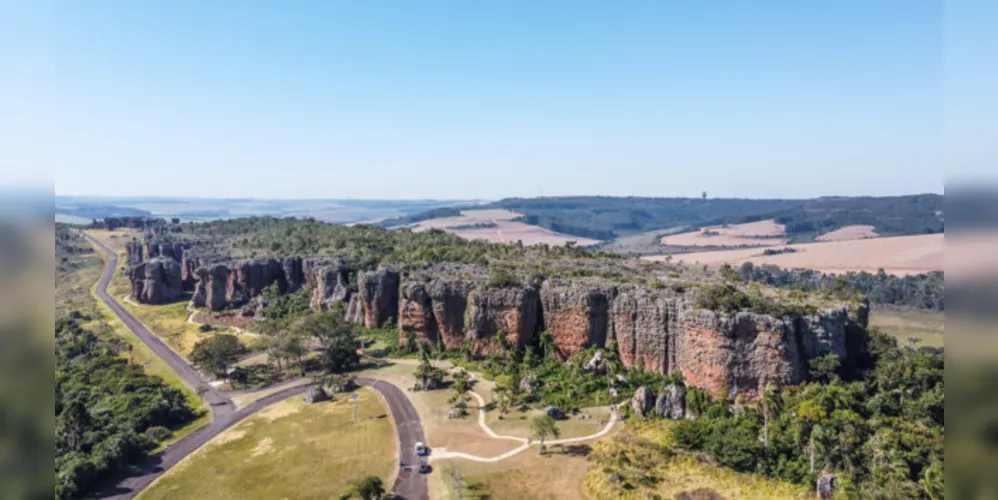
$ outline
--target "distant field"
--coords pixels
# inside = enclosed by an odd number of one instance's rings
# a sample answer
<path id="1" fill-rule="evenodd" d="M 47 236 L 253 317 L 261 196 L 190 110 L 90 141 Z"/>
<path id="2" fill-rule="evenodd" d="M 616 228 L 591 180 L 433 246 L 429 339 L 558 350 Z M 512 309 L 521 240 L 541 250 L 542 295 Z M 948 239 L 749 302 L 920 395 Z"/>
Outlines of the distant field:
<path id="1" fill-rule="evenodd" d="M 875 231 L 873 225 L 855 225 L 844 227 L 821 235 L 815 238 L 816 241 L 840 241 L 861 239 L 877 237 L 878 235 Z"/>
<path id="2" fill-rule="evenodd" d="M 545 244 L 556 246 L 564 245 L 573 240 L 578 246 L 586 246 L 600 243 L 596 240 L 557 233 L 545 228 L 513 221 L 521 214 L 501 209 L 462 211 L 460 216 L 431 219 L 408 226 L 417 231 L 440 229 L 450 232 L 469 240 L 482 239 L 498 243 L 522 241 L 524 245 Z M 496 227 L 451 229 L 462 226 L 472 226 L 476 224 L 490 224 Z"/>
<path id="3" fill-rule="evenodd" d="M 777 224 L 773 219 L 735 225 L 706 227 L 696 231 L 664 236 L 660 240 L 661 245 L 694 247 L 715 246 L 769 246 L 782 244 L 786 242 L 786 238 L 781 238 L 785 233 L 783 224 Z"/>
<path id="4" fill-rule="evenodd" d="M 884 332 L 895 337 L 904 345 L 910 338 L 916 339 L 920 346 L 933 347 L 944 347 L 945 312 L 936 311 L 896 308 L 879 307 L 870 312 L 870 326 L 879 328 Z"/>
<path id="5" fill-rule="evenodd" d="M 800 268 L 813 269 L 829 273 L 842 273 L 852 271 L 876 272 L 880 267 L 890 274 L 901 275 L 924 273 L 943 269 L 943 256 L 944 234 L 925 235 L 788 245 L 797 252 L 764 256 L 761 249 L 742 249 L 672 255 L 672 260 L 692 265 L 720 266 L 725 263 L 735 266 L 750 261 L 757 265 L 770 264 L 786 268 Z M 650 260 L 665 260 L 668 256 L 643 257 Z"/>

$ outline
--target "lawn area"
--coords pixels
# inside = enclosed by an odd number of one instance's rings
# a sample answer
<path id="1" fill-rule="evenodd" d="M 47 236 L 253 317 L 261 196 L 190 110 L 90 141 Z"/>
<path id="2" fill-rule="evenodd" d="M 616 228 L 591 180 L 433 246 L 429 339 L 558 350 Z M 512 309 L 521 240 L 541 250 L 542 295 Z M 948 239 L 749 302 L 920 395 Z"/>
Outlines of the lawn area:
<path id="1" fill-rule="evenodd" d="M 498 417 L 498 411 L 491 411 L 486 414 L 486 421 L 490 428 L 497 433 L 503 435 L 508 435 L 527 438 L 531 432 L 531 422 L 533 418 L 544 414 L 543 409 L 532 409 L 522 412 L 517 409 L 511 409 L 502 421 Z M 557 421 L 560 438 L 572 438 L 590 435 L 600 432 L 609 420 L 611 415 L 608 406 L 601 406 L 598 411 L 602 424 L 597 423 L 595 408 L 585 408 L 579 413 L 593 415 L 592 419 L 580 420 L 569 414 L 567 419 Z"/>
<path id="2" fill-rule="evenodd" d="M 917 339 L 920 346 L 933 347 L 939 348 L 944 347 L 945 312 L 918 309 L 875 307 L 870 314 L 869 323 L 871 327 L 876 327 L 898 339 L 902 345 L 908 342 L 909 338 Z"/>
<path id="3" fill-rule="evenodd" d="M 482 463 L 463 460 L 442 460 L 434 463 L 448 489 L 449 497 L 457 498 L 449 470 L 458 470 L 464 479 L 463 498 L 487 498 L 495 500 L 542 499 L 571 499 L 586 498 L 582 489 L 583 480 L 587 472 L 588 462 L 583 454 L 572 455 L 556 446 L 549 448 L 550 454 L 539 456 L 538 448 L 534 447 L 514 456 L 496 463 Z M 584 447 L 577 447 L 573 450 L 584 450 Z"/>
<path id="4" fill-rule="evenodd" d="M 179 463 L 138 496 L 142 500 L 191 498 L 208 499 L 336 499 L 351 483 L 368 475 L 377 475 L 388 485 L 397 465 L 395 431 L 386 407 L 372 390 L 363 388 L 358 391 L 358 422 L 351 422 L 352 406 L 346 398 L 307 406 L 300 396 L 294 396 L 250 417 L 231 428 Z"/>
<path id="5" fill-rule="evenodd" d="M 670 435 L 671 421 L 657 419 L 648 421 L 638 420 L 629 422 L 612 437 L 601 439 L 594 444 L 588 471 L 583 482 L 586 497 L 602 500 L 617 499 L 676 498 L 683 493 L 711 490 L 726 498 L 751 499 L 786 499 L 815 498 L 811 488 L 730 470 L 722 467 L 700 463 L 694 455 L 673 450 Z M 630 489 L 623 488 L 620 483 L 607 480 L 611 472 L 650 481 L 646 484 L 632 484 Z M 625 470 L 619 467 L 619 459 L 625 453 L 628 460 Z"/>

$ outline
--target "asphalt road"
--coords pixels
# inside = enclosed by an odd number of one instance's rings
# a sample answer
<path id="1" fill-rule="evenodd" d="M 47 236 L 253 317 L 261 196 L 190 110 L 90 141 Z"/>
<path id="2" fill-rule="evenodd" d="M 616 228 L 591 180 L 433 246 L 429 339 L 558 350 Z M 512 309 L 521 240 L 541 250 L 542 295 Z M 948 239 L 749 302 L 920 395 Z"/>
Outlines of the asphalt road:
<path id="1" fill-rule="evenodd" d="M 384 397 L 394 418 L 399 439 L 400 448 L 399 452 L 400 462 L 406 466 L 400 470 L 392 489 L 397 496 L 409 500 L 428 500 L 427 478 L 417 470 L 419 458 L 415 452 L 415 443 L 426 441 L 418 414 L 412 404 L 402 391 L 396 386 L 386 382 L 367 378 L 357 378 L 356 382 L 360 385 L 369 386 L 379 391 Z"/>
<path id="2" fill-rule="evenodd" d="M 192 388 L 203 387 L 209 388 L 203 396 L 209 403 L 212 413 L 212 422 L 189 434 L 160 453 L 149 457 L 133 467 L 114 484 L 109 486 L 98 494 L 98 498 L 119 499 L 131 499 L 171 467 L 231 426 L 258 411 L 291 396 L 305 392 L 310 385 L 294 387 L 266 396 L 237 411 L 225 393 L 211 386 L 201 374 L 151 332 L 107 292 L 107 287 L 118 266 L 118 257 L 110 248 L 84 233 L 85 237 L 109 256 L 109 263 L 97 285 L 96 294 L 154 353 L 162 359 Z M 382 393 L 395 420 L 400 444 L 399 456 L 403 464 L 414 466 L 418 463 L 414 449 L 415 442 L 426 442 L 417 412 L 401 390 L 392 384 L 372 379 L 358 378 L 358 384 L 372 387 Z M 399 497 L 409 500 L 428 500 L 427 479 L 416 470 L 407 468 L 401 470 L 392 489 Z"/>

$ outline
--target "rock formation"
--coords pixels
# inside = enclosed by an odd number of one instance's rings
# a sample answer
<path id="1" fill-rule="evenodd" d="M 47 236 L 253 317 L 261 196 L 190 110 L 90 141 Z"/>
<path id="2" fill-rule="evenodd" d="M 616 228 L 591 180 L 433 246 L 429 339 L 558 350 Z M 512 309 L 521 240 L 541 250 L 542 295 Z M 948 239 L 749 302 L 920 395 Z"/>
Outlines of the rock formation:
<path id="1" fill-rule="evenodd" d="M 361 310 L 362 308 L 359 295 L 354 294 L 350 299 L 345 316 L 345 319 L 348 323 L 362 325 L 364 324 L 364 318 Z"/>
<path id="2" fill-rule="evenodd" d="M 358 276 L 358 287 L 360 304 L 363 312 L 363 324 L 368 328 L 380 328 L 388 323 L 397 321 L 399 301 L 398 297 L 399 287 L 399 276 L 397 272 L 386 269 L 380 269 L 374 272 L 361 272 Z"/>
<path id="3" fill-rule="evenodd" d="M 321 386 L 313 386 L 307 390 L 303 398 L 306 404 L 312 404 L 320 402 L 327 401 L 329 397 Z"/>
<path id="4" fill-rule="evenodd" d="M 181 298 L 183 292 L 182 288 L 180 266 L 177 262 L 167 258 L 158 257 L 129 267 L 127 272 L 131 285 L 131 297 L 138 302 L 146 304 L 163 304 L 175 301 Z"/>
<path id="5" fill-rule="evenodd" d="M 487 350 L 489 342 L 501 331 L 506 333 L 507 342 L 512 346 L 523 347 L 532 344 L 537 326 L 540 310 L 539 293 L 533 288 L 510 287 L 498 288 L 490 288 L 480 287 L 468 295 L 468 324 L 465 325 L 470 339 L 475 341 L 480 350 Z"/>
<path id="6" fill-rule="evenodd" d="M 334 302 L 343 302 L 349 299 L 350 294 L 349 285 L 348 269 L 343 261 L 338 260 L 327 262 L 307 261 L 305 267 L 306 282 L 312 287 L 313 293 L 311 298 L 310 305 L 314 310 L 327 310 Z"/>
<path id="7" fill-rule="evenodd" d="M 143 247 L 141 243 L 135 239 L 126 243 L 126 263 L 130 266 L 143 262 Z"/>
<path id="8" fill-rule="evenodd" d="M 669 384 L 660 391 L 655 402 L 655 412 L 656 416 L 677 420 L 685 418 L 685 390 L 681 387 L 675 384 Z"/>
<path id="9" fill-rule="evenodd" d="M 226 293 L 230 273 L 228 267 L 223 264 L 217 264 L 203 271 L 199 269 L 197 275 L 202 278 L 202 282 L 207 281 L 205 285 L 205 306 L 212 310 L 220 310 L 224 308 L 228 302 Z"/>
<path id="10" fill-rule="evenodd" d="M 593 346 L 601 346 L 607 344 L 610 320 L 610 305 L 616 293 L 616 288 L 603 284 L 555 284 L 547 282 L 541 287 L 540 296 L 542 305 L 544 329 L 551 335 L 558 347 L 558 355 L 563 359 L 577 352 Z"/>
<path id="11" fill-rule="evenodd" d="M 641 385 L 635 392 L 631 400 L 631 407 L 635 414 L 641 416 L 647 416 L 652 409 L 655 403 L 655 397 L 653 391 L 647 387 Z"/>

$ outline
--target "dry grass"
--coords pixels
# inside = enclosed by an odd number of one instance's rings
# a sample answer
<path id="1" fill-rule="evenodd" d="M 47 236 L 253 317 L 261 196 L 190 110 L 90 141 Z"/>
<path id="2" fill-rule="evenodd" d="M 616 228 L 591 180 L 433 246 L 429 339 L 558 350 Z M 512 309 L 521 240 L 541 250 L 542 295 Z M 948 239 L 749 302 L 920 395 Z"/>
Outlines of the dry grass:
<path id="1" fill-rule="evenodd" d="M 349 488 L 350 483 L 369 475 L 376 475 L 387 483 L 397 465 L 394 430 L 386 409 L 370 389 L 360 389 L 358 403 L 358 422 L 351 422 L 352 407 L 348 400 L 306 405 L 300 396 L 292 397 L 239 423 L 185 459 L 140 494 L 141 499 L 189 498 L 210 499 L 279 499 L 283 498 L 320 499 L 336 498 Z"/>
<path id="2" fill-rule="evenodd" d="M 497 411 L 487 412 L 486 422 L 492 430 L 499 434 L 527 438 L 531 432 L 531 422 L 533 418 L 544 414 L 543 409 L 532 409 L 522 412 L 517 409 L 513 409 L 507 413 L 504 419 L 500 420 Z M 598 423 L 596 417 L 596 408 L 584 408 L 581 413 L 594 416 L 590 419 L 580 420 L 571 417 L 557 422 L 560 434 L 560 438 L 572 438 L 590 435 L 600 432 L 609 420 L 611 415 L 608 406 L 602 406 L 598 411 L 602 423 Z"/>
<path id="3" fill-rule="evenodd" d="M 583 483 L 588 467 L 587 459 L 582 455 L 572 455 L 556 447 L 550 447 L 551 453 L 541 457 L 535 447 L 505 460 L 495 463 L 482 463 L 458 460 L 436 461 L 434 465 L 446 484 L 450 493 L 449 498 L 457 498 L 447 469 L 452 468 L 460 472 L 464 477 L 466 486 L 463 490 L 463 498 L 481 498 L 485 497 L 496 500 L 545 499 L 577 499 L 588 498 L 583 491 Z"/>
<path id="4" fill-rule="evenodd" d="M 869 320 L 870 326 L 876 327 L 898 339 L 902 345 L 909 343 L 909 339 L 915 339 L 920 346 L 933 347 L 944 347 L 944 337 L 945 313 L 937 311 L 897 308 L 880 307 L 872 309 Z"/>
<path id="5" fill-rule="evenodd" d="M 417 231 L 422 231 L 432 229 L 442 229 L 469 240 L 478 239 L 501 243 L 507 243 L 522 241 L 524 245 L 545 244 L 556 246 L 564 245 L 570 241 L 574 241 L 579 246 L 593 245 L 600 241 L 591 239 L 557 233 L 541 227 L 512 221 L 522 214 L 500 209 L 490 209 L 486 210 L 472 210 L 462 211 L 460 216 L 427 220 L 410 226 Z M 450 229 L 456 226 L 474 225 L 483 223 L 495 224 L 496 227 L 472 229 Z"/>
<path id="6" fill-rule="evenodd" d="M 786 499 L 813 498 L 813 493 L 807 487 L 764 478 L 756 475 L 735 472 L 725 468 L 701 463 L 691 454 L 669 452 L 672 444 L 668 433 L 673 422 L 664 420 L 630 422 L 625 429 L 612 438 L 601 440 L 594 447 L 593 460 L 584 480 L 584 487 L 587 497 L 598 499 L 646 499 L 655 495 L 659 498 L 673 498 L 682 493 L 704 489 L 713 490 L 725 498 L 740 499 Z M 601 463 L 602 457 L 616 457 L 621 450 L 626 450 L 631 461 L 629 466 L 637 469 L 624 471 L 629 475 L 651 480 L 646 484 L 638 484 L 632 489 L 622 489 L 619 484 L 608 481 L 608 474 L 617 470 L 612 466 L 608 467 Z"/>
<path id="7" fill-rule="evenodd" d="M 875 232 L 873 225 L 851 225 L 821 235 L 815 238 L 816 241 L 842 241 L 871 238 L 880 236 Z"/>
<path id="8" fill-rule="evenodd" d="M 943 270 L 944 234 L 895 237 L 789 245 L 798 252 L 765 256 L 760 249 L 744 249 L 672 255 L 673 260 L 691 265 L 719 266 L 725 263 L 735 266 L 750 261 L 757 265 L 771 264 L 786 268 L 800 268 L 813 269 L 829 273 L 842 273 L 852 271 L 876 272 L 881 268 L 891 274 L 901 275 L 914 274 Z M 667 256 L 644 257 L 650 260 L 665 260 Z"/>
<path id="9" fill-rule="evenodd" d="M 785 234 L 784 226 L 772 220 L 767 220 L 735 225 L 707 227 L 696 231 L 663 236 L 659 241 L 663 245 L 681 247 L 690 247 L 769 246 L 783 244 L 787 241 L 782 238 L 775 238 Z"/>

